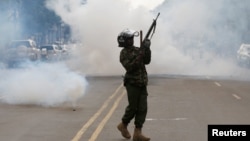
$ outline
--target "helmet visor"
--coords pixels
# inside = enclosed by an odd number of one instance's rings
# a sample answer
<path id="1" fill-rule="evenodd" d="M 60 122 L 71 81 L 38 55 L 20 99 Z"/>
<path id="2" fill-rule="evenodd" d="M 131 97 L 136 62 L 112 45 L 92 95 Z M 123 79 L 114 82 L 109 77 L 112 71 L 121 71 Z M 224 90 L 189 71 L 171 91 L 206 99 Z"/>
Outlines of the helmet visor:
<path id="1" fill-rule="evenodd" d="M 122 31 L 120 35 L 121 35 L 126 38 L 130 38 L 135 36 L 135 37 L 139 36 L 139 32 L 134 30 L 128 29 L 126 29 Z"/>

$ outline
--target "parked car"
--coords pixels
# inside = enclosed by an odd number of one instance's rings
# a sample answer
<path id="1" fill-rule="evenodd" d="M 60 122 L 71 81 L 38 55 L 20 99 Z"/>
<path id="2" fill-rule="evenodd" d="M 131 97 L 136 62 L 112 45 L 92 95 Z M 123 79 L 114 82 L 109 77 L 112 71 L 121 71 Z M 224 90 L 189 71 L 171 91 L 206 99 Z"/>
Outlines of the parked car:
<path id="1" fill-rule="evenodd" d="M 67 45 L 63 44 L 61 45 L 59 45 L 59 49 L 61 50 L 61 59 L 64 60 L 71 58 L 70 57 L 70 53 L 67 47 Z"/>
<path id="2" fill-rule="evenodd" d="M 61 50 L 61 59 L 64 60 L 69 59 L 70 55 L 68 49 L 67 50 L 67 45 L 58 41 L 53 43 L 59 47 L 59 50 Z"/>
<path id="3" fill-rule="evenodd" d="M 250 65 L 250 44 L 242 44 L 238 50 L 237 53 L 237 59 L 238 63 L 242 66 L 246 66 L 249 67 Z"/>
<path id="4" fill-rule="evenodd" d="M 5 49 L 5 60 L 8 64 L 10 66 L 15 65 L 19 63 L 27 60 L 32 61 L 36 61 L 40 59 L 40 51 L 36 44 L 37 43 L 33 40 L 27 39 L 29 40 L 15 40 L 11 41 L 10 45 Z"/>
<path id="5" fill-rule="evenodd" d="M 41 54 L 41 59 L 44 61 L 57 61 L 61 60 L 62 51 L 60 50 L 59 46 L 54 44 L 49 44 L 51 45 L 44 45 L 40 46 Z"/>

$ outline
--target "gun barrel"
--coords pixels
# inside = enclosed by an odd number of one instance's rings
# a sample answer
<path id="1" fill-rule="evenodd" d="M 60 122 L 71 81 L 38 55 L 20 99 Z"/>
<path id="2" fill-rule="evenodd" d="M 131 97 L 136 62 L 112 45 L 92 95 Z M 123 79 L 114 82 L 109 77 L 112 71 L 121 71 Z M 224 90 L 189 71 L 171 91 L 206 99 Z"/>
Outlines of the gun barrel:
<path id="1" fill-rule="evenodd" d="M 156 19 L 154 20 L 157 20 L 160 14 L 160 11 L 157 15 Z"/>
<path id="2" fill-rule="evenodd" d="M 153 22 L 150 27 L 144 39 L 144 40 L 149 38 L 150 35 L 153 29 L 156 25 L 156 21 L 158 18 L 160 14 L 160 11 L 157 15 L 157 16 L 153 21 Z"/>

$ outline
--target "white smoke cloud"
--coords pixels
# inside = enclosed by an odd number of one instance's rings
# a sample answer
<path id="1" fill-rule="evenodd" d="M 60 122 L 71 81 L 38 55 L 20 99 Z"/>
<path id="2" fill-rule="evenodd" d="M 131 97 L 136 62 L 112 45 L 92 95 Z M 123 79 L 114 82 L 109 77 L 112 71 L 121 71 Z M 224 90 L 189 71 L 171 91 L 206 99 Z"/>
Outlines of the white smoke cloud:
<path id="1" fill-rule="evenodd" d="M 64 64 L 60 63 L 51 64 L 49 63 L 41 63 L 37 64 L 27 63 L 23 67 L 14 69 L 0 69 L 0 100 L 9 104 L 25 104 L 47 106 L 57 106 L 65 102 L 68 102 L 72 104 L 72 106 L 76 106 L 77 100 L 83 96 L 85 92 L 87 84 L 88 84 L 85 78 L 79 74 L 68 69 Z"/>
<path id="2" fill-rule="evenodd" d="M 77 51 L 79 57 L 68 64 L 75 69 L 79 69 L 86 74 L 122 74 L 124 70 L 119 62 L 119 53 L 121 49 L 117 47 L 117 43 L 116 39 L 118 34 L 125 28 L 130 28 L 136 30 L 143 30 L 145 34 L 157 12 L 162 12 L 157 22 L 157 26 L 156 33 L 152 40 L 152 61 L 148 68 L 149 73 L 201 75 L 224 75 L 229 76 L 233 75 L 237 77 L 248 75 L 248 70 L 238 67 L 235 60 L 236 54 L 234 54 L 242 42 L 242 32 L 247 29 L 248 23 L 246 14 L 238 9 L 247 9 L 248 1 L 244 0 L 239 3 L 234 0 L 220 0 L 222 1 L 213 0 L 209 1 L 205 0 L 182 0 L 154 1 L 153 5 L 151 1 L 129 0 L 89 0 L 84 6 L 80 0 L 47 0 L 46 4 L 49 9 L 53 10 L 62 18 L 64 22 L 70 25 L 73 30 L 74 37 L 83 42 Z M 138 46 L 139 38 L 136 38 L 136 45 Z"/>
<path id="3" fill-rule="evenodd" d="M 125 72 L 119 61 L 119 55 L 121 48 L 119 48 L 116 40 L 117 36 L 123 29 L 128 28 L 136 30 L 143 30 L 145 34 L 158 11 L 161 14 L 157 22 L 156 32 L 152 40 L 151 51 L 152 49 L 152 60 L 151 65 L 147 66 L 149 74 L 173 74 L 196 75 L 205 75 L 228 76 L 239 79 L 250 79 L 250 73 L 248 69 L 238 67 L 235 59 L 236 55 L 236 51 L 243 41 L 243 33 L 247 33 L 250 24 L 248 20 L 249 6 L 250 2 L 246 0 L 239 2 L 235 0 L 180 0 L 156 1 L 152 4 L 153 1 L 127 0 L 89 0 L 84 6 L 81 0 L 46 0 L 46 6 L 60 16 L 64 22 L 71 26 L 74 38 L 80 41 L 74 53 L 77 56 L 66 62 L 66 64 L 60 63 L 54 63 L 26 64 L 26 67 L 15 69 L 5 69 L 4 64 L 0 64 L 0 100 L 10 104 L 32 104 L 46 106 L 56 106 L 68 101 L 74 103 L 83 96 L 87 86 L 87 82 L 85 78 L 82 74 L 120 75 Z M 139 38 L 135 38 L 135 45 L 138 45 Z"/>
<path id="4" fill-rule="evenodd" d="M 223 0 L 219 1 L 213 0 L 208 1 L 204 0 L 171 0 L 163 2 L 165 3 L 158 8 L 162 13 L 161 18 L 162 21 L 158 24 L 158 32 L 154 40 L 157 44 L 154 51 L 156 57 L 153 61 L 165 60 L 161 65 L 157 65 L 154 69 L 161 70 L 161 66 L 165 66 L 166 73 L 202 75 L 218 75 L 227 76 L 244 77 L 249 76 L 248 70 L 238 66 L 236 60 L 236 52 L 243 40 L 243 33 L 249 30 L 247 26 L 250 24 L 245 12 L 249 9 L 249 1 L 244 0 L 239 3 L 234 0 Z M 169 51 L 169 48 L 175 48 L 174 52 Z M 162 38 L 164 38 L 164 42 Z"/>
<path id="5" fill-rule="evenodd" d="M 88 1 L 86 5 L 81 5 L 81 0 L 48 0 L 46 4 L 48 8 L 53 9 L 58 15 L 62 17 L 63 21 L 70 25 L 73 30 L 74 36 L 76 38 L 82 42 L 82 44 L 77 52 L 79 60 L 74 60 L 74 62 L 70 62 L 71 66 L 82 70 L 86 74 L 120 74 L 123 70 L 119 62 L 119 53 L 121 48 L 119 48 L 116 40 L 118 35 L 123 29 L 128 28 L 136 29 L 136 30 L 144 28 L 145 29 L 150 23 L 145 23 L 145 21 L 152 22 L 152 15 L 148 11 L 148 9 L 142 7 L 138 9 L 131 9 L 130 3 L 126 2 L 126 1 L 108 0 L 103 1 L 99 0 L 94 0 Z"/>
<path id="6" fill-rule="evenodd" d="M 162 3 L 165 1 L 163 0 L 125 0 L 130 3 L 132 9 L 135 9 L 139 7 L 144 7 L 150 10 L 153 10 L 154 9 Z"/>

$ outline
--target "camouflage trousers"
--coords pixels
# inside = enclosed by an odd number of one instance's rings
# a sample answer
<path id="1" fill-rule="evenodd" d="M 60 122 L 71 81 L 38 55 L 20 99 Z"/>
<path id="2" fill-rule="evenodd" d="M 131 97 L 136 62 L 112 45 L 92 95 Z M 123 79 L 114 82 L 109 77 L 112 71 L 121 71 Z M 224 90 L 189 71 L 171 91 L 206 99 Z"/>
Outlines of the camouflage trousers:
<path id="1" fill-rule="evenodd" d="M 146 86 L 140 87 L 128 84 L 125 85 L 127 91 L 128 105 L 125 110 L 125 112 L 122 118 L 123 123 L 128 124 L 134 117 L 134 123 L 137 128 L 142 128 L 143 125 L 145 121 L 147 113 L 147 97 L 148 95 L 147 88 Z"/>

